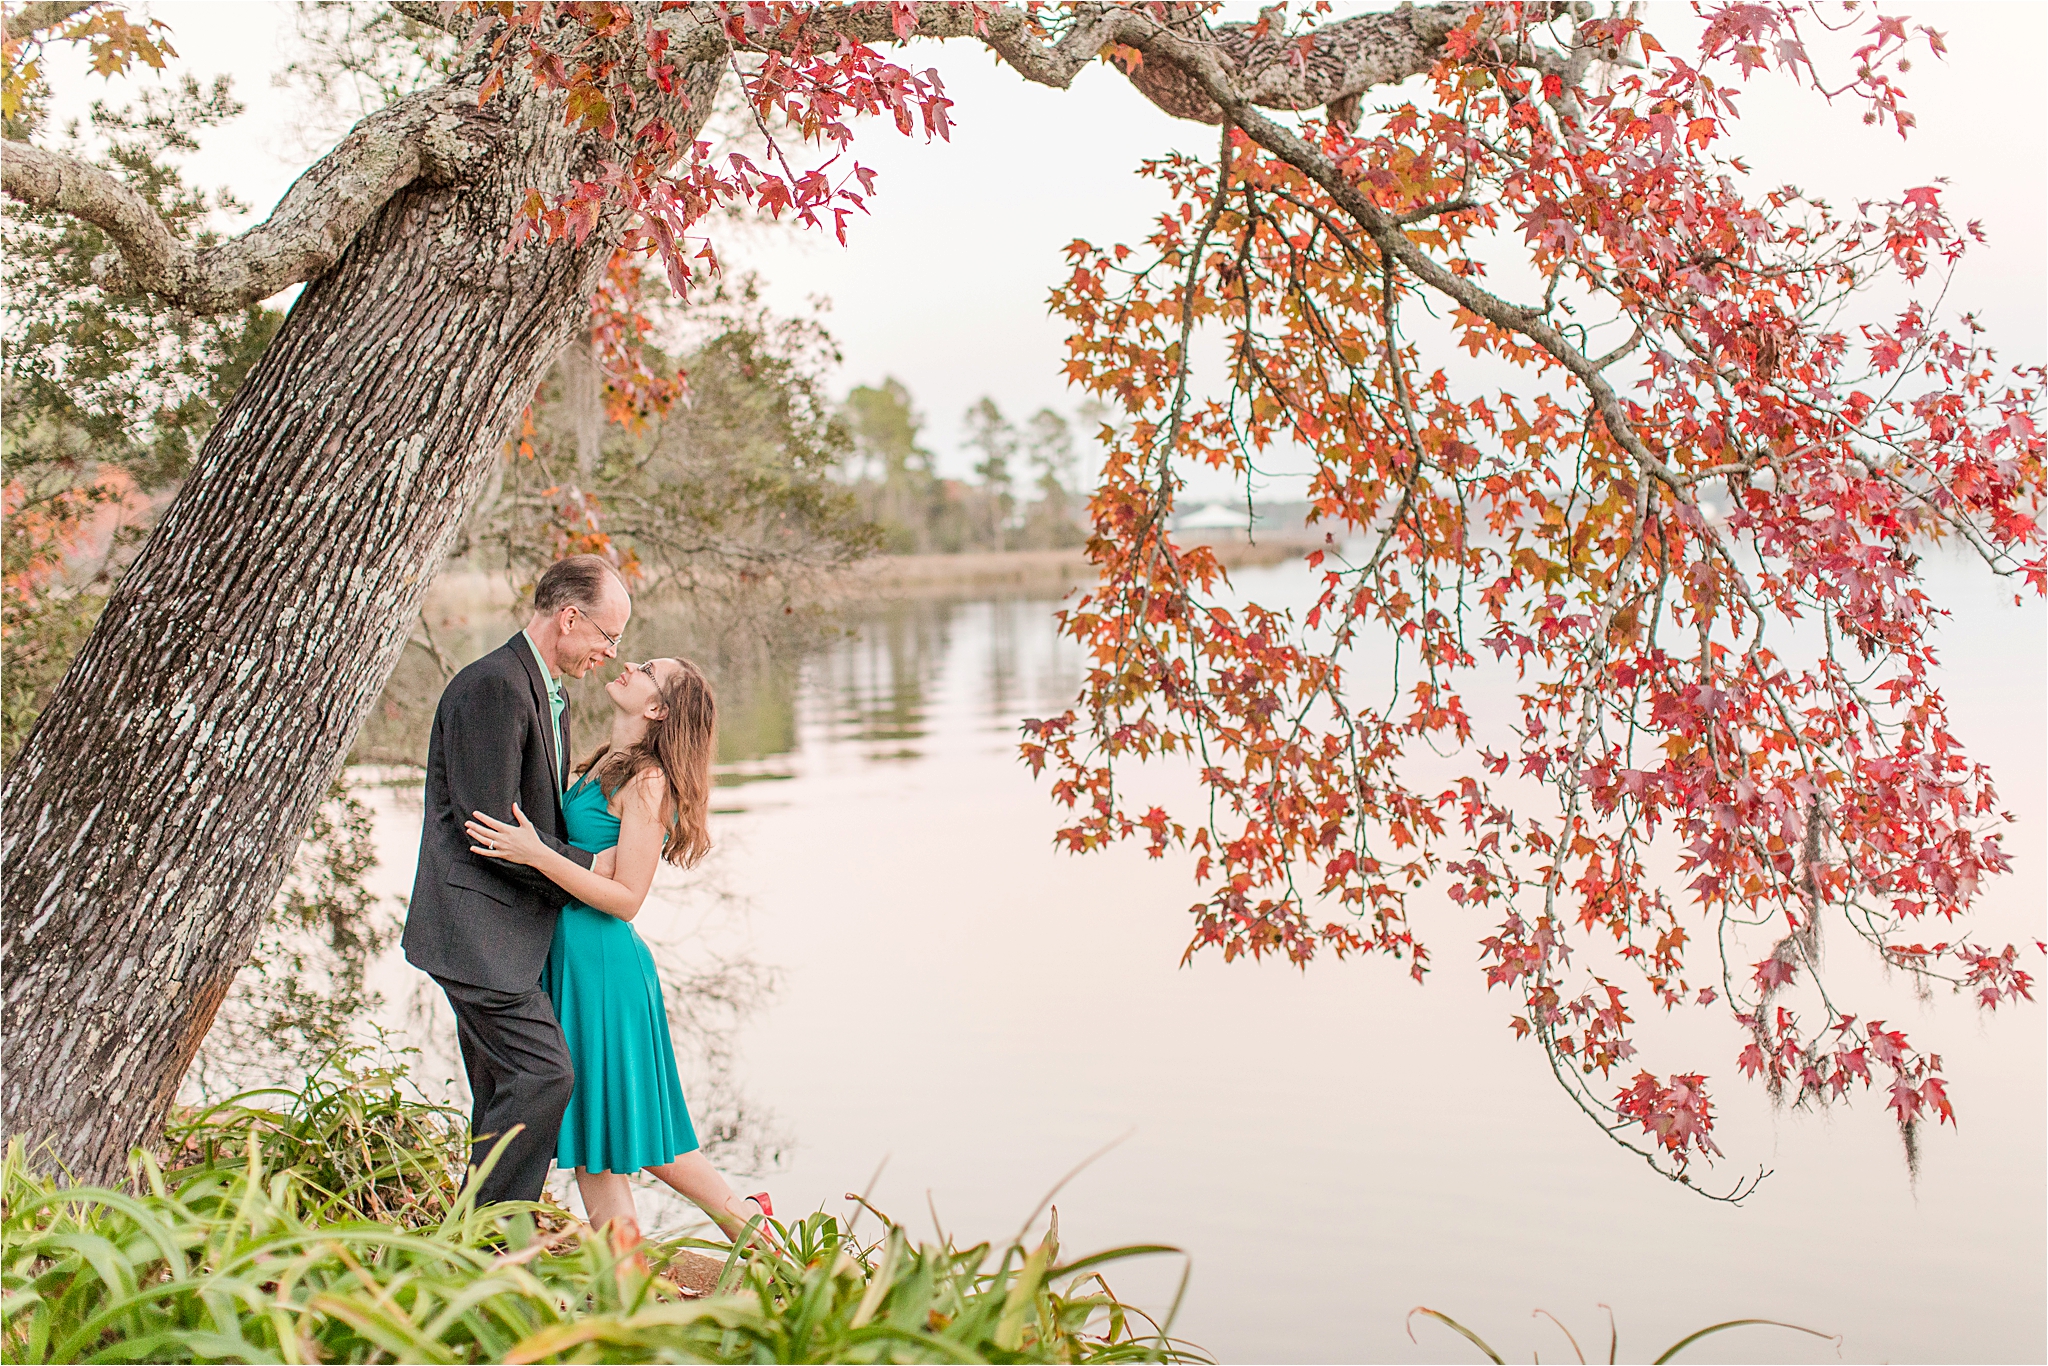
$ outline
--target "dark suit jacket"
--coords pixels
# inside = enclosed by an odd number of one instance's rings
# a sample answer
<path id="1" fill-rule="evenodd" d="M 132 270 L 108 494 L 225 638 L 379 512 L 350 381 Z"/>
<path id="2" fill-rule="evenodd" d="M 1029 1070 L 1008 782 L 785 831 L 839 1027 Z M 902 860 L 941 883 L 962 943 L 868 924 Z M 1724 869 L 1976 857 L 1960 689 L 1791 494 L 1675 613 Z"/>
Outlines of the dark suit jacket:
<path id="1" fill-rule="evenodd" d="M 429 745 L 423 832 L 416 878 L 402 939 L 407 961 L 431 975 L 490 990 L 527 992 L 538 984 L 562 907 L 573 898 L 535 870 L 473 855 L 463 826 L 472 811 L 481 811 L 510 823 L 515 799 L 547 844 L 587 868 L 595 856 L 567 844 L 560 804 L 561 783 L 549 729 L 545 676 L 522 634 L 464 669 L 450 681 L 437 706 Z M 569 717 L 562 717 L 561 753 L 570 755 Z"/>

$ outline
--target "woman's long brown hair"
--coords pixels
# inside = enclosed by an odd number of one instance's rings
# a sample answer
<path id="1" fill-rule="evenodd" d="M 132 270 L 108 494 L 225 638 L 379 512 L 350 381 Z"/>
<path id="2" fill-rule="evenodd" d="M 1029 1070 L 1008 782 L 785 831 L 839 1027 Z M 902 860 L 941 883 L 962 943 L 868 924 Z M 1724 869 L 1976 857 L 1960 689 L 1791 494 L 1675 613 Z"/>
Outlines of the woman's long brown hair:
<path id="1" fill-rule="evenodd" d="M 608 801 L 624 783 L 650 767 L 661 770 L 676 817 L 665 832 L 662 856 L 668 862 L 687 868 L 701 859 L 711 846 L 707 820 L 716 738 L 716 703 L 712 689 L 699 668 L 691 661 L 678 659 L 668 682 L 656 678 L 658 694 L 667 712 L 661 719 L 650 721 L 646 734 L 632 747 L 612 753 L 609 744 L 601 747 L 577 771 L 592 773 Z"/>

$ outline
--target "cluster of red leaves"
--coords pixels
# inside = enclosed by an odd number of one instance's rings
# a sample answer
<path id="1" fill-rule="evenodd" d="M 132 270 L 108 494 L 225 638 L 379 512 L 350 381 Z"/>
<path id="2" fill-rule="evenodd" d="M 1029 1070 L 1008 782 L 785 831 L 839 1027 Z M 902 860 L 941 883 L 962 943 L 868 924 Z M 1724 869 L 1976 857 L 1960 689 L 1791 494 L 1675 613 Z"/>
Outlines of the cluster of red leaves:
<path id="1" fill-rule="evenodd" d="M 1914 115 L 1898 106 L 1904 93 L 1884 68 L 1888 62 L 1899 75 L 1910 71 L 1912 35 L 1917 31 L 1935 56 L 1946 52 L 1942 34 L 1927 25 L 1910 25 L 1905 18 L 1874 12 L 1863 43 L 1852 51 L 1852 72 L 1847 80 L 1831 88 L 1813 59 L 1801 30 L 1805 23 L 1826 21 L 1818 7 L 1797 7 L 1781 3 L 1733 3 L 1715 7 L 1708 15 L 1700 46 L 1703 63 L 1731 62 L 1743 78 L 1758 70 L 1776 69 L 1803 78 L 1828 99 L 1848 95 L 1865 103 L 1864 122 L 1878 126 L 1889 120 L 1903 137 L 1915 123 Z M 1845 6 L 1849 24 L 1860 22 L 1856 4 Z M 1683 65 L 1671 57 L 1674 70 Z"/>
<path id="2" fill-rule="evenodd" d="M 622 549 L 603 528 L 601 503 L 594 493 L 571 486 L 552 486 L 542 491 L 542 496 L 554 500 L 548 521 L 554 559 L 586 554 L 601 556 L 617 568 L 626 583 L 635 584 L 644 572 L 636 553 L 630 547 Z"/>
<path id="3" fill-rule="evenodd" d="M 574 485 L 556 484 L 541 490 L 541 496 L 550 500 L 544 526 L 554 559 L 583 554 L 599 555 L 618 569 L 628 584 L 636 582 L 644 570 L 632 548 L 621 548 L 604 528 L 602 502 L 594 493 Z M 530 406 L 522 416 L 520 433 L 507 455 L 532 461 L 537 455 L 533 442 L 537 434 Z"/>
<path id="4" fill-rule="evenodd" d="M 705 9 L 671 0 L 651 5 L 609 0 L 472 0 L 477 22 L 473 41 L 489 42 L 496 62 L 481 94 L 488 101 L 513 71 L 525 74 L 540 93 L 563 92 L 567 120 L 604 140 L 615 152 L 598 160 L 594 173 L 552 196 L 533 189 L 510 247 L 530 234 L 582 242 L 603 218 L 621 224 L 622 248 L 659 260 L 678 295 L 685 294 L 701 263 L 715 270 L 717 257 L 705 237 L 691 251 L 689 229 L 716 207 L 738 207 L 814 227 L 828 219 L 843 245 L 850 215 L 865 212 L 875 174 L 854 160 L 834 173 L 852 140 L 853 118 L 886 115 L 900 132 L 949 137 L 949 101 L 936 71 L 912 72 L 824 22 L 815 6 L 786 1 L 710 5 L 732 45 L 741 92 L 768 143 L 767 166 L 736 150 L 717 156 L 708 140 L 683 138 L 676 121 L 692 102 L 711 99 L 710 87 L 689 92 L 672 56 L 666 13 Z M 821 164 L 800 169 L 790 163 L 776 139 L 777 128 L 792 133 L 799 144 L 833 149 Z M 848 8 L 889 12 L 899 37 L 908 32 L 916 7 L 870 0 Z"/>
<path id="5" fill-rule="evenodd" d="M 657 329 L 644 261 L 629 250 L 614 252 L 591 303 L 590 336 L 594 359 L 602 373 L 607 420 L 637 430 L 648 418 L 664 413 L 687 392 L 686 374 L 658 354 L 654 335 Z"/>
<path id="6" fill-rule="evenodd" d="M 41 592 L 63 575 L 67 561 L 106 534 L 103 524 L 109 512 L 135 511 L 139 498 L 132 478 L 118 466 L 105 465 L 72 483 L 41 494 L 32 493 L 18 478 L 0 485 L 0 599 L 9 615 L 33 606 Z"/>
<path id="7" fill-rule="evenodd" d="M 1692 1149 L 1719 1154 L 1712 1138 L 1711 1103 L 1704 1088 L 1704 1078 L 1697 1074 L 1676 1074 L 1665 1085 L 1647 1072 L 1639 1073 L 1630 1087 L 1619 1093 L 1615 1105 L 1621 1117 L 1638 1123 L 1657 1145 L 1682 1163 Z"/>
<path id="8" fill-rule="evenodd" d="M 1321 126 L 1319 149 L 1454 278 L 1482 279 L 1477 244 L 1518 233 L 1543 304 L 1446 310 L 1466 351 L 1522 370 L 1521 393 L 1475 393 L 1407 340 L 1403 311 L 1445 302 L 1302 171 L 1234 133 L 1217 165 L 1179 156 L 1148 166 L 1176 201 L 1141 251 L 1076 244 L 1053 304 L 1073 327 L 1069 377 L 1127 412 L 1091 506 L 1101 585 L 1061 617 L 1092 662 L 1076 709 L 1029 725 L 1022 753 L 1074 815 L 1060 839 L 1076 851 L 1141 837 L 1155 856 L 1184 846 L 1207 887 L 1189 952 L 1386 951 L 1424 970 L 1406 899 L 1434 878 L 1454 902 L 1503 917 L 1480 945 L 1489 983 L 1517 993 L 1516 1031 L 1538 1037 L 1572 1096 L 1610 1132 L 1638 1123 L 1669 1171 L 1714 1148 L 1704 1071 L 1602 1092 L 1594 1080 L 1632 1056 L 1631 992 L 1669 1008 L 1723 1002 L 1751 1037 L 1742 1068 L 1821 1102 L 1884 1069 L 1898 1118 L 1951 1117 L 1936 1056 L 1834 1007 L 1818 978 L 1818 927 L 1831 912 L 1892 963 L 1966 987 L 1986 1007 L 2030 993 L 2015 950 L 1902 942 L 1910 923 L 1963 916 L 1986 877 L 2006 869 L 1990 775 L 1961 752 L 1935 681 L 1931 631 L 1942 616 L 1915 571 L 1927 547 L 1957 542 L 2038 595 L 2043 591 L 2041 373 L 2007 372 L 1918 307 L 1845 330 L 1843 300 L 1882 278 L 1909 288 L 1964 250 L 1932 187 L 1840 214 L 1787 188 L 1756 195 L 1718 147 L 1734 118 L 1733 91 L 1712 70 L 1804 62 L 1793 13 L 1772 5 L 1716 10 L 1699 66 L 1673 58 L 1632 20 L 1584 26 L 1580 39 L 1644 55 L 1600 91 L 1567 92 L 1504 59 L 1517 12 L 1475 13 L 1434 75 L 1432 100 L 1386 110 L 1359 135 Z M 1343 543 L 1316 557 L 1322 592 L 1304 613 L 1224 603 L 1217 559 L 1167 533 L 1178 466 L 1235 471 L 1279 451 L 1312 456 L 1315 514 Z M 1179 755 L 1198 771 L 1210 812 L 1193 823 L 1125 798 L 1118 766 Z M 1497 749 L 1476 732 L 1460 686 L 1510 672 L 1519 702 Z M 1904 31 L 1882 19 L 1850 88 L 1903 127 L 1896 88 L 1874 70 Z M 1471 755 L 1473 772 L 1448 789 L 1411 782 L 1416 746 Z M 1205 390 L 1189 372 L 1196 333 L 1219 334 L 1228 383 Z M 1363 650 L 1391 656 L 1396 697 L 1351 676 Z M 1766 956 L 1746 970 L 1729 958 L 1758 934 Z M 1557 319 L 1556 345 L 1540 343 L 1523 319 Z"/>

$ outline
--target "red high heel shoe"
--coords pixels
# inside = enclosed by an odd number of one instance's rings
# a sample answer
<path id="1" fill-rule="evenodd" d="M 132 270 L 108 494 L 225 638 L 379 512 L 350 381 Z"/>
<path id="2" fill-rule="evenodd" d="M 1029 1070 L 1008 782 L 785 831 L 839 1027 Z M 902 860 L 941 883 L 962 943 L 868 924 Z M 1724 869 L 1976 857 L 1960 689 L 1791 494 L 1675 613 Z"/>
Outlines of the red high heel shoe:
<path id="1" fill-rule="evenodd" d="M 765 1191 L 751 1195 L 745 1198 L 756 1205 L 761 1212 L 762 1220 L 755 1227 L 751 1238 L 760 1248 L 786 1257 L 790 1255 L 768 1223 L 774 1218 L 773 1206 L 769 1194 Z"/>

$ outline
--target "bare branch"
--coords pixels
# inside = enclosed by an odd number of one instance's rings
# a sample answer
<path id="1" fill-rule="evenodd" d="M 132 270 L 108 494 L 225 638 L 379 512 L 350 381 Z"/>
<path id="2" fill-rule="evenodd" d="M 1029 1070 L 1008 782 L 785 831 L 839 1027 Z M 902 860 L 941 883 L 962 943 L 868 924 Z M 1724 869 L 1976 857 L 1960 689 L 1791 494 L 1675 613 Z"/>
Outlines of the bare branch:
<path id="1" fill-rule="evenodd" d="M 1420 222 L 1432 217 L 1460 213 L 1477 207 L 1478 201 L 1461 196 L 1443 202 L 1420 205 L 1395 217 L 1394 222 L 1404 225 Z"/>
<path id="2" fill-rule="evenodd" d="M 458 671 L 458 667 L 434 638 L 428 613 L 422 610 L 417 621 L 420 634 L 409 637 L 408 643 L 423 650 L 430 656 L 441 675 L 444 684 L 453 678 Z"/>
<path id="3" fill-rule="evenodd" d="M 1646 334 L 1642 324 L 1638 323 L 1629 339 L 1604 355 L 1593 359 L 1589 363 L 1593 371 L 1602 371 L 1629 355 L 1640 345 Z"/>
<path id="4" fill-rule="evenodd" d="M 341 255 L 358 231 L 393 194 L 416 178 L 452 179 L 480 152 L 487 133 L 470 90 L 450 84 L 406 99 L 363 120 L 334 150 L 306 171 L 263 224 L 203 251 L 169 231 L 151 204 L 118 178 L 78 158 L 22 142 L 6 141 L 0 165 L 0 190 L 34 209 L 71 215 L 97 225 L 113 240 L 121 256 L 102 276 L 103 286 L 149 294 L 197 314 L 234 311 L 325 272 Z"/>
<path id="5" fill-rule="evenodd" d="M 1133 48 L 1145 58 L 1130 72 L 1131 82 L 1164 111 L 1176 117 L 1215 125 L 1222 121 L 1224 108 L 1184 59 L 1196 48 L 1205 52 L 1229 75 L 1233 98 L 1261 107 L 1297 111 L 1332 105 L 1332 116 L 1355 128 L 1360 94 L 1429 71 L 1442 54 L 1443 39 L 1483 6 L 1471 3 L 1403 4 L 1396 11 L 1359 15 L 1295 35 L 1255 22 L 1207 26 L 1194 12 L 1161 20 L 1156 7 L 1084 2 L 1071 8 L 1072 24 L 1050 42 L 1039 20 L 1014 5 L 986 12 L 951 3 L 921 3 L 910 40 L 968 38 L 985 43 L 1029 81 L 1064 89 L 1111 45 Z M 813 22 L 855 41 L 872 44 L 897 43 L 891 9 L 824 5 L 813 12 Z M 1591 6 L 1580 1 L 1529 4 L 1522 15 L 1525 22 L 1566 14 L 1589 18 Z M 1539 70 L 1570 74 L 1570 58 L 1530 45 L 1521 60 Z M 702 40 L 714 43 L 723 35 L 708 25 Z M 1482 32 L 1491 32 L 1499 20 L 1488 17 Z"/>
<path id="6" fill-rule="evenodd" d="M 35 209 L 63 213 L 92 222 L 120 244 L 136 278 L 147 281 L 176 271 L 180 252 L 191 256 L 191 249 L 169 231 L 148 201 L 115 177 L 75 157 L 12 139 L 4 141 L 4 157 L 0 157 L 0 186 L 7 195 Z"/>
<path id="7" fill-rule="evenodd" d="M 1117 6 L 1089 2 L 1073 6 L 1073 25 L 1055 42 L 1044 41 L 1039 23 L 1024 10 L 1013 6 L 981 11 L 957 3 L 923 3 L 916 6 L 915 26 L 908 41 L 968 38 L 985 43 L 1031 81 L 1066 89 L 1078 73 L 1100 57 L 1102 48 L 1118 40 L 1115 33 L 1125 17 Z M 830 4 L 816 7 L 809 22 L 826 31 L 866 45 L 899 43 L 889 7 L 856 8 Z M 725 41 L 724 29 L 713 19 L 700 19 L 693 7 L 686 22 L 698 42 L 709 45 Z M 778 46 L 776 34 L 753 34 L 750 41 L 763 48 Z M 663 16 L 668 24 L 676 27 L 679 17 Z M 698 52 L 681 47 L 684 56 L 699 56 Z"/>
<path id="8" fill-rule="evenodd" d="M 469 26 L 457 11 L 458 7 L 453 3 L 438 3 L 433 0 L 392 0 L 391 9 L 417 23 L 459 37 L 467 36 Z"/>
<path id="9" fill-rule="evenodd" d="M 5 36 L 10 40 L 17 40 L 45 32 L 62 24 L 74 16 L 92 7 L 96 0 L 32 0 L 4 16 Z"/>

